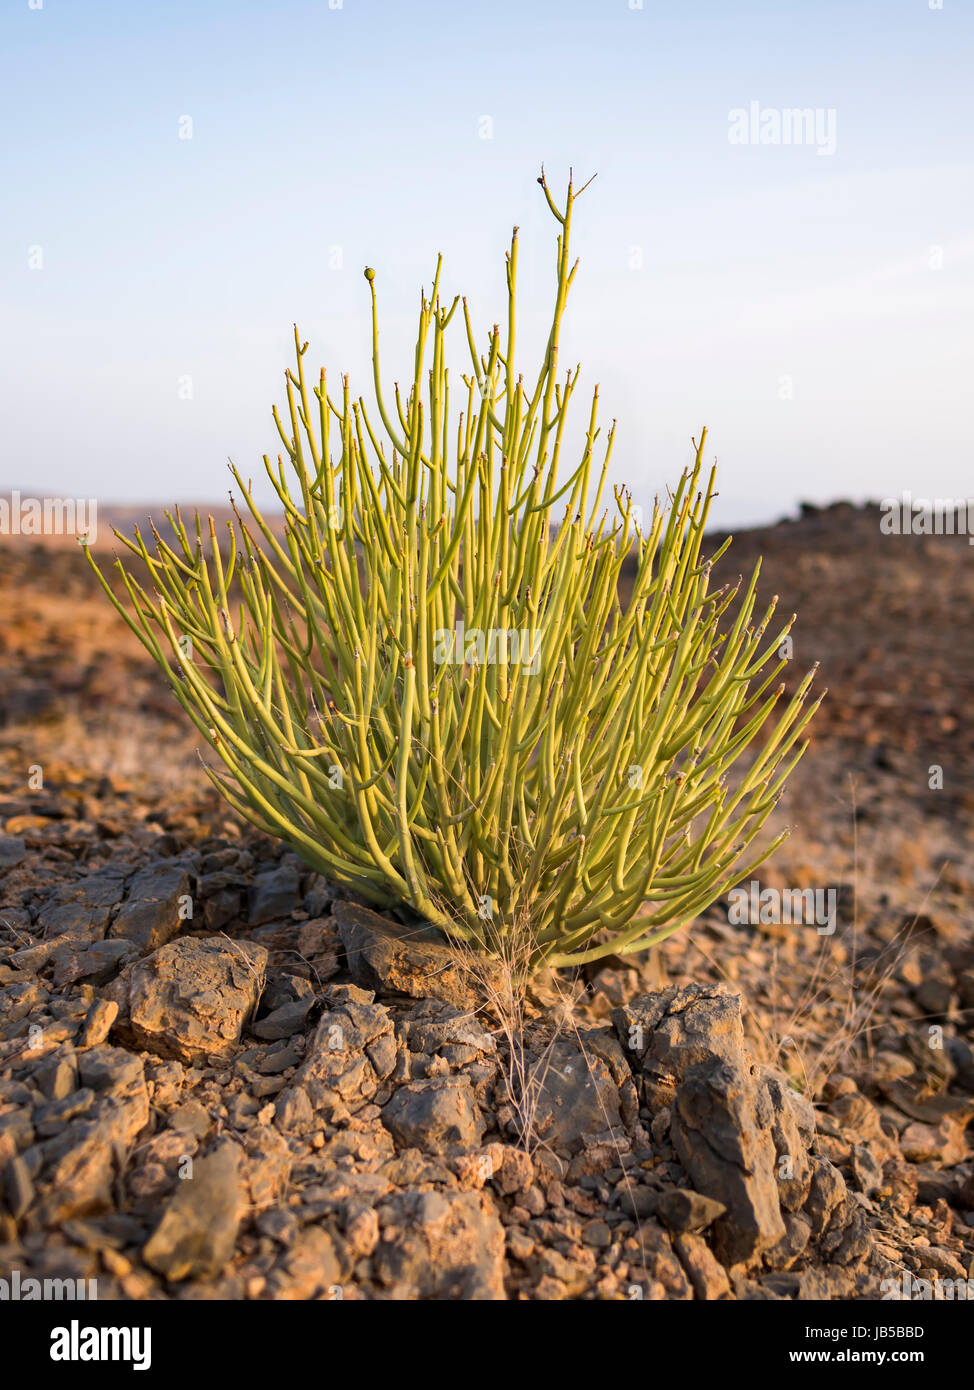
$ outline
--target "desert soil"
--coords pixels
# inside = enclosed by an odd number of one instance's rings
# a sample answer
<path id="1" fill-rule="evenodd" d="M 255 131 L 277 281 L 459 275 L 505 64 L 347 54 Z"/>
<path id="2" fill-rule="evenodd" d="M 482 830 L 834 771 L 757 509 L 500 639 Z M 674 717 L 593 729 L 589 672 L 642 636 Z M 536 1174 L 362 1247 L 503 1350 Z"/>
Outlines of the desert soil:
<path id="1" fill-rule="evenodd" d="M 0 570 L 0 1276 L 96 1279 L 99 1298 L 366 1299 L 879 1299 L 901 1290 L 945 1296 L 974 1274 L 974 1049 L 974 645 L 974 550 L 964 537 L 882 537 L 877 510 L 836 506 L 736 538 L 720 572 L 730 578 L 764 552 L 761 592 L 797 612 L 792 683 L 816 660 L 830 693 L 778 815 L 794 834 L 758 875 L 762 888 L 836 890 L 837 928 L 729 921 L 727 900 L 647 957 L 612 960 L 578 978 L 539 978 L 518 1021 L 499 978 L 474 970 L 407 916 L 379 918 L 233 816 L 207 784 L 193 734 L 147 657 L 97 591 L 80 551 L 3 538 Z"/>

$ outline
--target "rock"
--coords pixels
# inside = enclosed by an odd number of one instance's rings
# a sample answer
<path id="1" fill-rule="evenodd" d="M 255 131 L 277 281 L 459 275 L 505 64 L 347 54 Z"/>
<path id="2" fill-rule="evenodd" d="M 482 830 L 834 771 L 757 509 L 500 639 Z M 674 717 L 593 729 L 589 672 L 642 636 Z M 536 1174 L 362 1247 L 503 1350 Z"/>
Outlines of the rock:
<path id="1" fill-rule="evenodd" d="M 39 920 L 46 939 L 69 935 L 95 940 L 105 936 L 113 908 L 123 899 L 126 878 L 121 870 L 107 866 L 73 882 L 55 887 L 49 900 L 42 908 Z"/>
<path id="2" fill-rule="evenodd" d="M 500 965 L 479 957 L 474 961 L 472 953 L 447 942 L 432 929 L 402 928 L 367 908 L 339 900 L 333 910 L 352 978 L 366 988 L 385 993 L 398 993 L 417 999 L 433 998 L 446 1001 L 461 1009 L 475 1009 L 484 994 L 503 987 Z"/>
<path id="3" fill-rule="evenodd" d="M 964 1136 L 964 1126 L 961 1121 L 946 1117 L 937 1125 L 914 1123 L 907 1126 L 900 1137 L 900 1148 L 905 1158 L 914 1164 L 933 1160 L 947 1168 L 963 1161 L 967 1154 L 967 1147 Z"/>
<path id="4" fill-rule="evenodd" d="M 955 1001 L 953 977 L 950 972 L 941 966 L 935 974 L 926 976 L 913 990 L 914 998 L 926 1016 L 931 1018 L 942 1017 L 950 1013 L 952 1006 Z"/>
<path id="5" fill-rule="evenodd" d="M 78 1073 L 74 1054 L 67 1050 L 60 1050 L 43 1061 L 32 1073 L 32 1081 L 47 1099 L 53 1101 L 62 1100 L 78 1088 Z"/>
<path id="6" fill-rule="evenodd" d="M 808 1218 L 800 1213 L 784 1212 L 783 1217 L 785 1228 L 785 1234 L 779 1242 L 765 1253 L 765 1261 L 772 1270 L 787 1270 L 804 1252 L 808 1246 L 811 1236 L 811 1224 Z"/>
<path id="7" fill-rule="evenodd" d="M 622 1124 L 619 1088 L 608 1063 L 591 1048 L 582 1049 L 574 1042 L 561 1038 L 529 1065 L 519 1104 L 518 1124 L 523 1134 L 530 1130 L 531 1137 L 558 1152 L 571 1156 L 582 1149 L 586 1137 L 613 1131 Z"/>
<path id="8" fill-rule="evenodd" d="M 351 1252 L 357 1258 L 371 1256 L 379 1241 L 379 1222 L 374 1208 L 364 1202 L 352 1199 L 346 1203 L 345 1216 L 345 1237 Z"/>
<path id="9" fill-rule="evenodd" d="M 810 1221 L 812 1238 L 819 1238 L 830 1225 L 833 1215 L 846 1199 L 847 1189 L 841 1173 L 828 1160 L 812 1156 L 812 1178 L 808 1199 L 803 1210 Z"/>
<path id="10" fill-rule="evenodd" d="M 257 1059 L 256 1066 L 257 1072 L 264 1077 L 275 1078 L 285 1071 L 292 1069 L 300 1064 L 304 1055 L 304 1047 L 296 1043 L 289 1042 L 275 1047 L 269 1048 Z"/>
<path id="11" fill-rule="evenodd" d="M 484 1129 L 484 1124 L 468 1081 L 462 1076 L 415 1082 L 399 1087 L 382 1111 L 382 1119 L 401 1147 L 418 1148 L 429 1154 L 443 1155 L 457 1148 L 471 1148 L 479 1145 Z"/>
<path id="12" fill-rule="evenodd" d="M 8 1208 L 15 1221 L 20 1219 L 27 1210 L 34 1198 L 34 1185 L 27 1165 L 21 1156 L 15 1155 L 7 1165 L 4 1176 L 4 1185 Z"/>
<path id="13" fill-rule="evenodd" d="M 22 947 L 8 957 L 7 964 L 16 970 L 32 975 L 42 970 L 58 949 L 58 940 L 43 940 L 28 946 Z M 4 919 L 8 917 L 8 908 L 3 908 Z M 29 931 L 30 920 L 28 915 L 26 927 Z"/>
<path id="14" fill-rule="evenodd" d="M 63 1099 L 38 1108 L 33 1115 L 33 1124 L 38 1135 L 48 1137 L 56 1135 L 63 1131 L 68 1122 L 83 1114 L 91 1108 L 95 1099 L 94 1091 L 87 1087 L 82 1087 Z"/>
<path id="15" fill-rule="evenodd" d="M 168 1115 L 168 1127 L 178 1133 L 189 1135 L 201 1140 L 208 1134 L 213 1122 L 212 1117 L 200 1102 L 190 1098 Z"/>
<path id="16" fill-rule="evenodd" d="M 627 1216 L 638 1222 L 645 1218 L 655 1216 L 661 1195 L 658 1189 L 641 1185 L 631 1186 L 627 1184 L 621 1190 L 618 1196 L 619 1209 Z"/>
<path id="17" fill-rule="evenodd" d="M 857 1140 L 869 1143 L 875 1153 L 881 1159 L 891 1156 L 895 1150 L 895 1145 L 882 1128 L 878 1111 L 870 1101 L 857 1093 L 848 1093 L 834 1099 L 828 1106 L 828 1113 L 837 1119 L 841 1127 L 855 1136 Z"/>
<path id="18" fill-rule="evenodd" d="M 850 1157 L 850 1166 L 856 1189 L 868 1197 L 879 1191 L 883 1183 L 883 1166 L 867 1144 L 853 1144 Z"/>
<path id="19" fill-rule="evenodd" d="M 505 1232 L 507 1252 L 510 1257 L 520 1262 L 526 1262 L 535 1250 L 535 1243 L 521 1228 L 514 1226 L 507 1226 Z"/>
<path id="20" fill-rule="evenodd" d="M 29 1015 L 42 999 L 41 985 L 35 980 L 27 980 L 0 990 L 0 1029 L 6 1030 L 11 1028 Z"/>
<path id="21" fill-rule="evenodd" d="M 268 976 L 261 996 L 259 1013 L 263 1016 L 271 1013 L 289 1003 L 313 999 L 314 991 L 309 981 L 299 976 L 284 971 Z"/>
<path id="22" fill-rule="evenodd" d="M 248 917 L 251 924 L 255 925 L 290 916 L 297 903 L 300 886 L 298 870 L 292 864 L 282 863 L 273 869 L 257 874 L 248 897 Z"/>
<path id="23" fill-rule="evenodd" d="M 454 1065 L 460 1065 L 479 1057 L 496 1054 L 496 1041 L 492 1034 L 486 1031 L 471 1012 L 437 999 L 429 999 L 419 1003 L 400 1018 L 397 1027 L 397 1033 L 409 1053 L 429 1056 L 438 1055 Z"/>
<path id="24" fill-rule="evenodd" d="M 3 834 L 0 838 L 0 872 L 16 867 L 24 861 L 27 852 L 25 840 L 21 837 Z"/>
<path id="25" fill-rule="evenodd" d="M 912 1075 L 915 1069 L 914 1063 L 908 1058 L 899 1053 L 884 1049 L 878 1050 L 872 1060 L 871 1075 L 873 1080 L 882 1083 L 891 1083 Z"/>
<path id="26" fill-rule="evenodd" d="M 135 1095 L 141 1092 L 145 1085 L 144 1069 L 141 1059 L 120 1048 L 103 1045 L 77 1056 L 76 1060 L 79 1079 L 83 1086 L 89 1087 L 99 1095 L 113 1097 L 117 1100 Z"/>
<path id="27" fill-rule="evenodd" d="M 506 1297 L 503 1278 L 504 1233 L 491 1200 L 485 1193 L 409 1192 L 395 1195 L 388 1204 L 389 1222 L 396 1233 L 392 1240 L 383 1239 L 372 1256 L 376 1276 L 394 1299 L 425 1299 L 477 1301 L 502 1300 Z"/>
<path id="28" fill-rule="evenodd" d="M 967 1009 L 974 1009 L 974 968 L 969 968 L 960 972 L 957 978 L 957 985 L 962 1005 Z"/>
<path id="29" fill-rule="evenodd" d="M 956 1072 L 956 1086 L 970 1096 L 974 1096 L 974 1049 L 965 1038 L 947 1038 L 947 1048 L 951 1062 Z"/>
<path id="30" fill-rule="evenodd" d="M 671 1188 L 662 1193 L 657 1206 L 657 1215 L 672 1231 L 696 1233 L 703 1230 L 725 1213 L 726 1209 L 723 1204 L 689 1189 Z"/>
<path id="31" fill-rule="evenodd" d="M 580 1298 L 590 1285 L 595 1265 L 594 1252 L 581 1246 L 571 1246 L 566 1254 L 556 1247 L 541 1248 L 536 1245 L 534 1255 L 527 1261 L 535 1286 L 532 1297 L 548 1301 Z"/>
<path id="32" fill-rule="evenodd" d="M 250 1209 L 255 1212 L 270 1207 L 284 1197 L 292 1165 L 292 1158 L 287 1140 L 270 1125 L 259 1124 L 242 1135 L 247 1158 L 245 1172 L 245 1179 Z"/>
<path id="33" fill-rule="evenodd" d="M 863 1264 L 872 1249 L 872 1236 L 863 1211 L 851 1201 L 843 1203 L 831 1225 L 818 1242 L 818 1254 L 835 1266 L 857 1268 Z"/>
<path id="34" fill-rule="evenodd" d="M 725 1264 L 751 1261 L 785 1235 L 777 1180 L 776 1141 L 789 1153 L 783 1172 L 790 1180 L 798 1176 L 789 1200 L 797 1200 L 805 1191 L 805 1176 L 801 1171 L 805 1150 L 799 1114 L 785 1094 L 786 1084 L 766 1073 L 757 1076 L 744 1046 L 740 998 L 722 986 L 703 987 L 693 985 L 644 996 L 613 1012 L 613 1021 L 622 1044 L 640 1074 L 645 1102 L 651 1110 L 670 1109 L 671 1142 L 695 1190 L 726 1208 L 714 1227 L 715 1249 Z"/>
<path id="35" fill-rule="evenodd" d="M 53 1228 L 74 1217 L 110 1208 L 115 1180 L 133 1141 L 149 1120 L 149 1102 L 142 1060 L 118 1048 L 102 1045 L 77 1055 L 79 1093 L 94 1093 L 72 1120 L 60 1124 L 56 1134 L 33 1151 L 42 1171 L 35 1180 L 38 1196 L 28 1215 L 32 1229 Z"/>
<path id="36" fill-rule="evenodd" d="M 608 1249 L 612 1243 L 612 1233 L 607 1223 L 601 1219 L 594 1219 L 587 1222 L 582 1228 L 581 1239 L 587 1244 L 597 1249 Z"/>
<path id="37" fill-rule="evenodd" d="M 314 1123 L 315 1114 L 330 1120 L 353 1114 L 370 1100 L 395 1063 L 395 1049 L 383 1048 L 382 1040 L 394 1034 L 393 1021 L 384 1007 L 347 996 L 344 1002 L 322 1014 L 291 1088 L 283 1093 L 277 1104 L 278 1125 L 290 1133 L 305 1133 Z M 335 1000 L 343 996 L 329 987 Z"/>
<path id="38" fill-rule="evenodd" d="M 126 969 L 105 991 L 122 1007 L 115 1030 L 120 1038 L 133 1046 L 187 1063 L 205 1060 L 209 1055 L 230 1056 L 245 1024 L 253 1012 L 262 987 L 267 958 L 267 950 L 248 942 L 238 943 L 215 938 L 184 937 L 170 943 Z"/>
<path id="39" fill-rule="evenodd" d="M 632 1243 L 643 1255 L 634 1254 L 628 1276 L 630 1287 L 639 1287 L 644 1298 L 686 1300 L 693 1298 L 694 1288 L 673 1248 L 667 1235 L 656 1223 L 650 1221 L 641 1225 L 637 1236 Z"/>
<path id="40" fill-rule="evenodd" d="M 811 1171 L 806 1152 L 814 1137 L 816 1124 L 814 1108 L 779 1076 L 765 1069 L 763 1079 L 772 1110 L 771 1135 L 776 1157 L 775 1167 L 780 1205 L 784 1211 L 797 1211 L 803 1206 L 808 1194 L 811 1178 Z"/>
<path id="41" fill-rule="evenodd" d="M 713 1300 L 730 1296 L 730 1283 L 726 1272 L 717 1260 L 701 1236 L 690 1233 L 680 1233 L 674 1237 L 674 1248 L 693 1286 L 696 1297 L 702 1300 Z"/>
<path id="42" fill-rule="evenodd" d="M 57 946 L 52 953 L 54 964 L 54 983 L 57 988 L 83 980 L 93 984 L 105 983 L 117 973 L 118 969 L 135 956 L 137 949 L 132 942 L 125 940 L 101 940 L 93 942 L 82 941 L 80 948 L 73 942 L 67 942 Z"/>
<path id="43" fill-rule="evenodd" d="M 962 1263 L 949 1251 L 939 1247 L 921 1245 L 912 1247 L 912 1255 L 918 1262 L 920 1269 L 932 1269 L 938 1274 L 953 1280 L 966 1282 L 967 1271 Z"/>
<path id="44" fill-rule="evenodd" d="M 739 1062 L 744 1051 L 740 996 L 729 992 L 724 986 L 694 986 L 672 987 L 656 994 L 645 995 L 613 1011 L 612 1019 L 624 1050 L 643 1079 L 647 1102 L 654 1112 L 669 1104 L 679 1078 L 696 1063 L 718 1059 Z"/>
<path id="45" fill-rule="evenodd" d="M 341 939 L 336 925 L 332 918 L 317 918 L 301 923 L 297 938 L 297 951 L 299 956 L 308 963 L 318 984 L 323 984 L 338 973 L 342 946 Z"/>
<path id="46" fill-rule="evenodd" d="M 106 1040 L 119 1011 L 117 1002 L 99 998 L 90 1007 L 86 1015 L 76 1040 L 76 1046 L 79 1051 L 98 1046 Z"/>
<path id="47" fill-rule="evenodd" d="M 7 1161 L 16 1153 L 32 1145 L 35 1137 L 30 1111 L 25 1108 L 12 1110 L 0 1115 L 0 1163 Z"/>
<path id="48" fill-rule="evenodd" d="M 279 1097 L 275 1109 L 275 1120 L 282 1133 L 299 1135 L 309 1133 L 315 1124 L 315 1115 L 307 1091 L 298 1085 L 288 1089 Z"/>
<path id="49" fill-rule="evenodd" d="M 490 1145 L 488 1151 L 491 1161 L 491 1174 L 494 1184 L 499 1192 L 504 1195 L 512 1195 L 525 1192 L 530 1188 L 534 1179 L 534 1165 L 530 1155 L 522 1149 L 504 1145 Z"/>
<path id="50" fill-rule="evenodd" d="M 240 1173 L 241 1153 L 236 1144 L 224 1140 L 206 1157 L 195 1160 L 192 1175 L 179 1183 L 156 1230 L 142 1251 L 145 1262 L 172 1283 L 191 1278 L 213 1279 L 221 1273 L 233 1255 L 245 1199 Z"/>
<path id="51" fill-rule="evenodd" d="M 238 890 L 225 888 L 215 892 L 211 892 L 203 898 L 203 920 L 206 931 L 215 932 L 228 926 L 241 916 L 242 893 Z M 200 889 L 201 896 L 205 892 L 201 882 Z"/>
<path id="52" fill-rule="evenodd" d="M 176 936 L 186 915 L 185 906 L 191 903 L 191 882 L 185 866 L 176 861 L 150 865 L 139 871 L 132 880 L 127 897 L 109 930 L 109 937 L 128 940 L 143 952 L 156 950 Z"/>
<path id="53" fill-rule="evenodd" d="M 884 1188 L 888 1195 L 888 1199 L 894 1211 L 901 1216 L 905 1216 L 915 1208 L 918 1196 L 918 1169 L 910 1163 L 898 1157 L 886 1162 L 883 1167 Z"/>
<path id="54" fill-rule="evenodd" d="M 962 1186 L 961 1176 L 957 1169 L 949 1172 L 930 1167 L 917 1169 L 917 1196 L 920 1204 L 934 1208 L 942 1201 L 949 1207 L 959 1206 Z"/>
<path id="55" fill-rule="evenodd" d="M 277 1242 L 286 1249 L 293 1245 L 299 1229 L 296 1217 L 292 1211 L 278 1207 L 261 1213 L 256 1218 L 254 1224 L 256 1229 L 261 1235 Z"/>
<path id="56" fill-rule="evenodd" d="M 746 1068 L 730 1061 L 717 1061 L 696 1063 L 686 1074 L 676 1094 L 673 1107 L 672 1131 L 675 1150 L 696 1189 L 723 1204 L 727 1214 L 715 1226 L 715 1249 L 725 1265 L 749 1261 L 782 1238 L 784 1231 L 775 1173 L 775 1150 L 769 1127 L 770 1113 L 759 1111 L 761 1097 Z"/>
<path id="57" fill-rule="evenodd" d="M 268 1041 L 275 1041 L 290 1037 L 304 1029 L 307 1024 L 315 1002 L 313 994 L 302 999 L 292 1000 L 281 1005 L 252 1025 L 250 1030 L 255 1036 Z"/>
<path id="58" fill-rule="evenodd" d="M 319 1226 L 312 1226 L 301 1231 L 268 1278 L 268 1292 L 274 1300 L 301 1301 L 336 1295 L 340 1290 L 341 1270 L 333 1239 L 329 1232 Z"/>

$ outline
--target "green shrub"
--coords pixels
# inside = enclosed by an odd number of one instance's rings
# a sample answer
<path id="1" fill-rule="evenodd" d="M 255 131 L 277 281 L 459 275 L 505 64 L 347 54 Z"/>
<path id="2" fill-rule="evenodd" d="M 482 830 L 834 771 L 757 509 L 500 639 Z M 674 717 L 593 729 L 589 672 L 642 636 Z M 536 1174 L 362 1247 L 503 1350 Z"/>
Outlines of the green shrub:
<path id="1" fill-rule="evenodd" d="M 219 546 L 211 519 L 207 548 L 199 516 L 191 536 L 176 511 L 174 544 L 123 539 L 149 574 L 141 584 L 119 560 L 121 599 L 99 571 L 105 590 L 166 674 L 176 695 L 222 764 L 205 770 L 239 814 L 293 847 L 313 868 L 378 904 L 407 903 L 451 937 L 495 954 L 517 935 L 529 941 L 531 965 L 568 965 L 650 946 L 689 922 L 777 846 L 747 853 L 801 752 L 811 671 L 782 709 L 778 648 L 790 625 L 768 638 L 773 601 L 754 627 L 756 571 L 744 593 L 728 586 L 709 592 L 712 559 L 700 558 L 715 474 L 704 468 L 705 433 L 669 504 L 641 525 L 625 490 L 602 506 L 615 423 L 600 446 L 595 389 L 581 459 L 562 483 L 558 476 L 569 404 L 579 382 L 577 368 L 558 379 L 559 335 L 575 269 L 568 250 L 576 190 L 558 207 L 543 176 L 539 181 L 558 225 L 556 305 L 537 381 L 527 383 L 515 364 L 516 227 L 507 257 L 508 317 L 478 353 L 465 300 L 461 304 L 472 369 L 456 383 L 446 369 L 446 334 L 461 301 L 441 302 L 439 263 L 430 298 L 422 297 L 412 386 L 387 398 L 380 382 L 375 276 L 370 268 L 376 415 L 351 396 L 347 377 L 336 396 L 306 383 L 303 345 L 295 331 L 296 367 L 286 373 L 286 412 L 274 415 L 288 459 L 264 460 L 287 520 L 278 534 L 260 513 L 241 474 L 232 470 L 251 515 Z M 632 590 L 620 594 L 627 558 Z"/>

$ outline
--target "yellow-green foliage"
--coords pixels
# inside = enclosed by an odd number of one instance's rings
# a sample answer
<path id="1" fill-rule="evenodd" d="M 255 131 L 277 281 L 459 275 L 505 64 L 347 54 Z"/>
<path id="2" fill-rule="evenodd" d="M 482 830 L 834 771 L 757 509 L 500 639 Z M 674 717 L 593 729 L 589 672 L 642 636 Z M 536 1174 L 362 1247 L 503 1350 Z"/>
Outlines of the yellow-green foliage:
<path id="1" fill-rule="evenodd" d="M 220 551 L 211 521 L 207 548 L 198 516 L 193 537 L 175 514 L 176 544 L 125 541 L 149 573 L 142 584 L 118 561 L 128 600 L 112 599 L 167 675 L 178 698 L 223 766 L 206 770 L 239 814 L 291 845 L 316 869 L 379 904 L 406 901 L 444 932 L 491 952 L 526 931 L 534 964 L 565 965 L 644 948 L 686 924 L 776 847 L 744 857 L 802 751 L 810 673 L 782 708 L 777 651 L 789 626 L 768 637 L 773 602 L 752 627 L 757 571 L 746 590 L 708 588 L 712 561 L 699 553 L 715 479 L 704 467 L 705 433 L 669 504 L 639 526 L 626 492 L 602 504 L 614 424 L 600 449 L 595 390 L 581 459 L 559 484 L 562 443 L 578 370 L 557 379 L 560 327 L 575 269 L 568 254 L 575 190 L 558 207 L 542 175 L 542 189 L 558 225 L 556 301 L 545 356 L 535 382 L 515 368 L 516 228 L 507 258 L 508 314 L 478 353 L 466 303 L 461 306 L 472 369 L 449 391 L 445 336 L 461 301 L 441 302 L 439 264 L 430 297 L 422 299 L 412 387 L 386 401 L 380 381 L 374 271 L 365 271 L 372 295 L 376 415 L 351 397 L 347 377 L 336 396 L 306 382 L 300 338 L 295 371 L 287 371 L 284 419 L 274 412 L 289 463 L 264 461 L 287 517 L 283 541 L 261 515 L 242 476 L 233 471 L 254 523 L 233 528 Z M 619 597 L 625 558 L 636 562 L 629 599 Z M 737 599 L 733 622 L 719 632 L 720 618 Z M 745 752 L 744 770 L 729 783 L 727 773 Z"/>

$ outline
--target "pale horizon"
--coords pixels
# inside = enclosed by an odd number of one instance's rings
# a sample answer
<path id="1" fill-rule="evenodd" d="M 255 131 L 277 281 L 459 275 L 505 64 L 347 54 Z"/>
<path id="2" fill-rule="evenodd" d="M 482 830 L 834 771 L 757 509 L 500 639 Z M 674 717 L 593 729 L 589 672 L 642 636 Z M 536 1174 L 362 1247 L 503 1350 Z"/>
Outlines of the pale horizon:
<path id="1" fill-rule="evenodd" d="M 555 226 L 535 180 L 543 160 L 553 189 L 599 174 L 576 208 L 574 238 L 581 265 L 566 317 L 561 365 L 583 363 L 572 440 L 585 433 L 588 390 L 599 381 L 603 424 L 619 419 L 611 478 L 645 508 L 677 480 L 703 424 L 719 466 L 714 527 L 758 526 L 794 513 L 800 502 L 867 501 L 904 493 L 963 498 L 971 486 L 972 438 L 967 407 L 974 282 L 974 168 L 970 151 L 972 16 L 951 3 L 769 4 L 663 6 L 501 1 L 487 13 L 434 0 L 406 9 L 372 0 L 192 5 L 181 0 L 160 9 L 102 0 L 69 10 L 49 2 L 6 10 L 0 20 L 7 128 L 1 298 L 3 310 L 0 488 L 132 504 L 224 498 L 227 457 L 256 480 L 279 446 L 269 407 L 279 401 L 294 320 L 310 344 L 307 365 L 351 375 L 353 393 L 371 401 L 369 297 L 361 269 L 376 267 L 385 379 L 409 372 L 416 300 L 444 252 L 443 290 L 467 294 L 479 340 L 505 312 L 503 258 L 513 224 L 520 224 L 521 365 L 536 373 L 552 294 Z M 451 363 L 465 369 L 463 325 L 455 320 Z"/>

